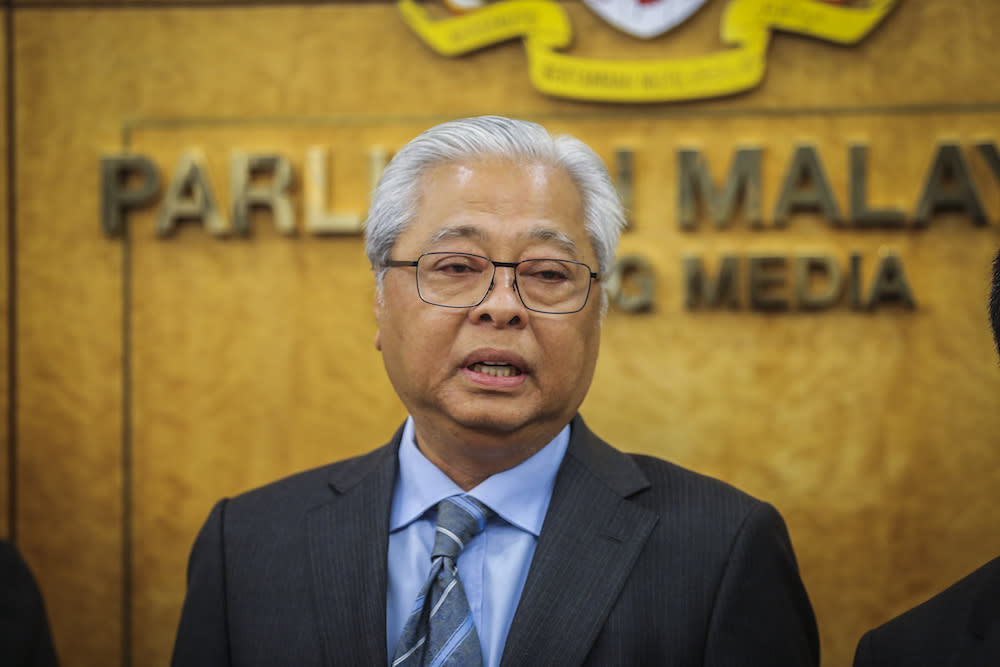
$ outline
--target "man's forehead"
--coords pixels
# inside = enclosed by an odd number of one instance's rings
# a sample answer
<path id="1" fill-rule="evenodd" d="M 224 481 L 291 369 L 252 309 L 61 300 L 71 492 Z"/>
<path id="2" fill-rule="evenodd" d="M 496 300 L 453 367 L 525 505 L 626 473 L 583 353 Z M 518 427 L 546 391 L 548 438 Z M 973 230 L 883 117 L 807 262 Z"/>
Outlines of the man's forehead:
<path id="1" fill-rule="evenodd" d="M 466 225 L 445 225 L 434 232 L 427 241 L 429 245 L 436 246 L 453 239 L 470 239 L 487 243 L 497 239 L 501 236 L 501 230 L 490 230 L 491 225 Z M 531 228 L 514 233 L 513 242 L 518 243 L 547 243 L 552 244 L 567 252 L 577 255 L 578 251 L 577 243 L 564 231 L 556 228 L 543 225 L 538 225 Z"/>
<path id="2" fill-rule="evenodd" d="M 513 158 L 502 156 L 485 155 L 461 160 L 440 162 L 427 169 L 424 175 L 425 179 L 433 178 L 433 174 L 447 171 L 452 173 L 457 182 L 468 183 L 477 179 L 482 171 L 494 168 L 499 168 L 509 173 L 519 173 L 532 180 L 547 182 L 553 173 L 565 172 L 565 168 L 544 161 L 527 158 Z"/>

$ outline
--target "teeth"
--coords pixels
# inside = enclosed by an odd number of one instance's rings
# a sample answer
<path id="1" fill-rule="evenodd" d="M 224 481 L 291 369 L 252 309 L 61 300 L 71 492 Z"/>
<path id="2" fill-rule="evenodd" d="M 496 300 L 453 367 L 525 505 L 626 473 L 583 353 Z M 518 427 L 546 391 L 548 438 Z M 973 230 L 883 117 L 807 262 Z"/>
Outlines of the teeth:
<path id="1" fill-rule="evenodd" d="M 515 367 L 507 364 L 480 363 L 471 364 L 471 370 L 481 373 L 487 374 L 496 377 L 510 377 L 520 375 L 521 371 Z"/>

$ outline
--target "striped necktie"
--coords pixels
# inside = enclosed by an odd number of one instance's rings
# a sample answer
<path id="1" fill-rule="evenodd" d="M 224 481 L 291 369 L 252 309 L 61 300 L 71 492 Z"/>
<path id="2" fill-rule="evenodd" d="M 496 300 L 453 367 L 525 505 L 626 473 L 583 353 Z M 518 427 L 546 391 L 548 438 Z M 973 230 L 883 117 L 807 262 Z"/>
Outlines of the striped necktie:
<path id="1" fill-rule="evenodd" d="M 394 654 L 393 667 L 482 666 L 482 653 L 480 643 L 464 588 L 459 578 L 456 563 L 458 556 L 466 544 L 483 530 L 487 521 L 493 514 L 491 510 L 470 496 L 454 496 L 440 502 L 437 507 L 438 517 L 430 574 L 419 592 Z"/>

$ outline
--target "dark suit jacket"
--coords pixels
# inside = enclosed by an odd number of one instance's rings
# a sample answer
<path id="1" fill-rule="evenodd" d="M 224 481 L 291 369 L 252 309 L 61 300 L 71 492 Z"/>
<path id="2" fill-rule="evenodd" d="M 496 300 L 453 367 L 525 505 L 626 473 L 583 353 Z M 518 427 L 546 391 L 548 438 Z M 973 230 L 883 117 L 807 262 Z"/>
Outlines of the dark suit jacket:
<path id="1" fill-rule="evenodd" d="M 855 667 L 995 667 L 1000 664 L 1000 559 L 998 557 L 927 601 L 864 635 L 858 645 L 854 663 Z"/>
<path id="2" fill-rule="evenodd" d="M 805 667 L 818 664 L 818 635 L 812 611 L 782 518 L 774 508 L 725 484 L 652 457 L 621 454 L 591 433 L 577 416 L 506 646 L 502 665 L 700 666 Z M 216 505 L 196 540 L 189 563 L 188 589 L 174 651 L 174 665 L 388 665 L 385 641 L 388 526 L 400 434 L 387 445 L 364 456 L 308 471 Z"/>
<path id="3" fill-rule="evenodd" d="M 43 598 L 31 571 L 16 547 L 8 541 L 0 540 L 0 665 L 15 667 L 55 667 L 58 663 L 51 636 Z"/>

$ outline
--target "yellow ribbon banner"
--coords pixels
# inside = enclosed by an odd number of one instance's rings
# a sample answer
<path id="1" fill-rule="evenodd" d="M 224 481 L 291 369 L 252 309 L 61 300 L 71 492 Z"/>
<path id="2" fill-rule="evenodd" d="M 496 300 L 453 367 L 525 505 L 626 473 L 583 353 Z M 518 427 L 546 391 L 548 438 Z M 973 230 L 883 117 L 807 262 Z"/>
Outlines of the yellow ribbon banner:
<path id="1" fill-rule="evenodd" d="M 721 39 L 732 48 L 711 54 L 678 59 L 642 60 L 609 60 L 577 57 L 557 52 L 568 46 L 573 36 L 569 18 L 555 0 L 507 0 L 452 18 L 434 21 L 415 0 L 400 0 L 398 6 L 405 22 L 427 44 L 441 55 L 456 56 L 519 37 L 523 39 L 529 59 L 529 78 L 537 90 L 553 96 L 580 100 L 622 102 L 660 102 L 710 98 L 749 90 L 761 82 L 766 68 L 766 54 L 771 32 L 775 30 L 799 34 L 841 44 L 853 44 L 867 35 L 895 5 L 898 0 L 874 0 L 864 7 L 840 7 L 812 0 L 731 0 L 722 18 Z"/>

